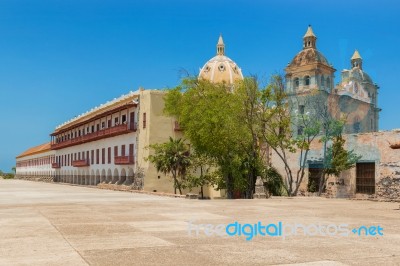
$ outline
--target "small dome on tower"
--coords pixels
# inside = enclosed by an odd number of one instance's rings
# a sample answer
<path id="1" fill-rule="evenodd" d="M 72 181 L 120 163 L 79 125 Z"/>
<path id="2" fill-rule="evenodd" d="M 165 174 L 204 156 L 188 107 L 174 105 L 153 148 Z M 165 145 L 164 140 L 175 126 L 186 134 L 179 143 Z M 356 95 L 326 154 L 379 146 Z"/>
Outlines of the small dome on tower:
<path id="1" fill-rule="evenodd" d="M 214 83 L 220 83 L 224 82 L 230 85 L 234 84 L 236 80 L 243 80 L 243 76 L 241 70 L 234 61 L 229 58 L 230 57 L 225 56 L 225 47 L 222 36 L 220 35 L 218 40 L 217 47 L 217 55 L 209 60 L 201 69 L 198 77 L 207 80 Z"/>

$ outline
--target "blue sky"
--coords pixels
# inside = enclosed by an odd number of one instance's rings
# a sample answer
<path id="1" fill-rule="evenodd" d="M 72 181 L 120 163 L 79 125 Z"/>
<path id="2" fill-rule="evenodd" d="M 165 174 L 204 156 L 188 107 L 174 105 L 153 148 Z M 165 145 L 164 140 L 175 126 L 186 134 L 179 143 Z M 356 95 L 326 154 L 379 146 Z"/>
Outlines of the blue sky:
<path id="1" fill-rule="evenodd" d="M 211 1 L 207 0 L 199 1 L 83 1 L 40 1 L 0 0 L 0 92 L 2 119 L 2 126 L 0 130 L 0 169 L 8 172 L 15 163 L 15 156 L 30 147 L 49 141 L 49 135 L 57 125 L 98 105 L 139 87 L 159 89 L 176 86 L 180 80 L 180 70 L 184 69 L 195 75 L 206 61 L 215 55 L 215 47 L 219 34 L 223 34 L 227 54 L 241 67 L 244 75 L 255 75 L 265 78 L 276 72 L 282 73 L 285 66 L 302 49 L 302 37 L 310 23 L 318 38 L 317 47 L 337 69 L 336 78 L 338 83 L 342 68 L 349 68 L 349 61 L 354 49 L 358 49 L 364 60 L 363 68 L 380 87 L 379 104 L 382 109 L 380 121 L 380 129 L 400 128 L 398 116 L 400 109 L 399 93 L 400 35 L 400 5 L 394 1 L 341 1 L 294 1 Z"/>

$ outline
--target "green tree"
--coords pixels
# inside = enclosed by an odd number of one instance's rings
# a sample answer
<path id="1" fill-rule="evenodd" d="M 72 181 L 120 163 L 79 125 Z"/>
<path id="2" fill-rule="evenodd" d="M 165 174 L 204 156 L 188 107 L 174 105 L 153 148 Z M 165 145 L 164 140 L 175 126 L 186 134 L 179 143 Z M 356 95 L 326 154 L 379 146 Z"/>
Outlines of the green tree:
<path id="1" fill-rule="evenodd" d="M 259 98 L 259 93 L 257 85 L 252 79 L 246 79 L 242 82 L 238 82 L 233 88 L 224 83 L 214 84 L 209 81 L 195 79 L 184 79 L 180 86 L 168 92 L 165 98 L 165 114 L 176 117 L 184 130 L 185 137 L 190 141 L 192 146 L 198 153 L 213 159 L 216 163 L 222 180 L 218 183 L 220 188 L 226 188 L 228 198 L 233 198 L 233 192 L 238 190 L 245 191 L 246 197 L 251 198 L 257 171 L 259 153 L 257 127 L 254 120 L 257 106 L 256 102 Z"/>
<path id="2" fill-rule="evenodd" d="M 320 126 L 320 133 L 321 137 L 319 141 L 323 143 L 323 152 L 322 157 L 323 167 L 318 186 L 318 195 L 321 195 L 324 190 L 327 180 L 330 175 L 339 176 L 342 171 L 352 168 L 361 157 L 357 155 L 351 150 L 344 149 L 345 141 L 342 136 L 343 129 L 347 118 L 340 113 L 340 109 L 337 108 L 337 102 L 325 92 L 319 91 L 307 97 L 307 104 L 311 114 L 311 119 L 318 122 Z"/>
<path id="3" fill-rule="evenodd" d="M 322 191 L 326 184 L 327 178 L 331 175 L 338 177 L 344 171 L 350 169 L 355 166 L 356 163 L 362 156 L 357 155 L 353 150 L 348 150 L 344 149 L 345 141 L 340 133 L 332 138 L 332 146 L 327 148 L 327 150 L 324 162 L 324 168 L 322 176 L 320 180 L 320 185 L 318 195 L 321 195 Z"/>
<path id="4" fill-rule="evenodd" d="M 155 152 L 147 158 L 150 162 L 154 164 L 158 172 L 161 172 L 165 174 L 171 174 L 174 181 L 174 185 L 175 193 L 177 188 L 182 195 L 182 189 L 184 185 L 187 172 L 191 164 L 191 159 L 189 150 L 187 145 L 183 141 L 182 139 L 174 139 L 170 137 L 169 141 L 165 143 L 160 144 L 156 144 L 150 145 L 150 149 Z"/>
<path id="5" fill-rule="evenodd" d="M 320 130 L 320 125 L 307 114 L 294 114 L 291 109 L 290 98 L 284 90 L 283 77 L 279 75 L 273 75 L 270 82 L 266 88 L 262 90 L 260 109 L 258 113 L 263 124 L 261 132 L 262 140 L 272 149 L 282 162 L 285 170 L 284 187 L 288 196 L 295 196 L 297 193 L 305 174 L 307 156 L 312 142 L 318 134 Z M 300 151 L 299 170 L 293 173 L 290 161 L 290 153 Z M 303 130 L 301 134 L 294 134 L 293 129 L 294 122 L 302 126 Z"/>
<path id="6" fill-rule="evenodd" d="M 233 198 L 234 184 L 235 178 L 238 178 L 237 171 L 237 164 L 233 163 L 238 160 L 240 154 L 239 150 L 241 140 L 246 138 L 242 125 L 240 124 L 236 115 L 240 110 L 240 104 L 236 99 L 234 94 L 230 93 L 225 84 L 214 84 L 208 81 L 194 78 L 190 79 L 184 79 L 180 86 L 168 92 L 165 97 L 165 113 L 176 117 L 184 130 L 185 137 L 189 140 L 194 149 L 199 153 L 214 159 L 217 164 L 223 179 L 220 183 L 220 188 L 226 188 L 228 198 Z"/>
<path id="7" fill-rule="evenodd" d="M 194 153 L 192 156 L 191 172 L 188 174 L 186 186 L 191 190 L 194 187 L 200 187 L 200 192 L 202 200 L 204 197 L 203 186 L 213 186 L 217 184 L 217 179 L 218 175 L 215 169 L 216 166 L 214 160 L 210 158 L 203 154 Z"/>

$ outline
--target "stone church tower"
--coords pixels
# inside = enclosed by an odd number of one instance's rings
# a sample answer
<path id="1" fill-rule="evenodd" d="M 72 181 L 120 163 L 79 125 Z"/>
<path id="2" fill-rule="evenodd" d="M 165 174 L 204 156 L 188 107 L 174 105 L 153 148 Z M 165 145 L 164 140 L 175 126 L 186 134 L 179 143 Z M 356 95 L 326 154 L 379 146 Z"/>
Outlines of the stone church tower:
<path id="1" fill-rule="evenodd" d="M 350 60 L 351 68 L 350 70 L 344 69 L 341 73 L 341 80 L 334 92 L 339 96 L 339 105 L 341 112 L 345 113 L 347 117 L 347 122 L 345 128 L 345 133 L 351 133 L 374 132 L 379 130 L 379 113 L 381 110 L 378 106 L 378 92 L 379 86 L 373 82 L 369 75 L 363 70 L 363 62 L 362 58 L 356 49 Z"/>
<path id="2" fill-rule="evenodd" d="M 316 45 L 317 38 L 313 31 L 311 26 L 309 26 L 303 38 L 303 48 L 292 60 L 285 69 L 286 88 L 285 89 L 290 98 L 290 110 L 294 117 L 305 114 L 319 112 L 325 112 L 335 119 L 343 118 L 347 121 L 343 133 L 356 133 L 378 131 L 379 112 L 380 110 L 377 106 L 377 96 L 378 86 L 374 85 L 371 79 L 363 70 L 363 61 L 358 51 L 355 52 L 351 59 L 351 70 L 343 70 L 339 84 L 335 88 L 334 83 L 334 74 L 336 70 L 328 61 L 322 53 L 317 50 Z M 303 134 L 303 127 L 296 117 L 295 122 L 292 128 L 295 133 L 299 134 Z M 314 102 L 313 96 L 317 96 L 319 103 Z"/>

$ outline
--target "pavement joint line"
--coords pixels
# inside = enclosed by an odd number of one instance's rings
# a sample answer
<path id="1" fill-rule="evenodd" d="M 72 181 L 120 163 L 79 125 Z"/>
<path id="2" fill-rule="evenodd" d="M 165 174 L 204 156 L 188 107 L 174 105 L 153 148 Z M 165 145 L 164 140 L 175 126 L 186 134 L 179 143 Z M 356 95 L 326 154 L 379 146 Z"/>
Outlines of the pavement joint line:
<path id="1" fill-rule="evenodd" d="M 90 264 L 82 255 L 67 239 L 57 227 L 39 210 L 41 209 L 35 208 L 40 214 L 41 215 L 44 217 L 61 236 L 68 244 L 82 259 L 87 265 L 91 265 Z"/>

